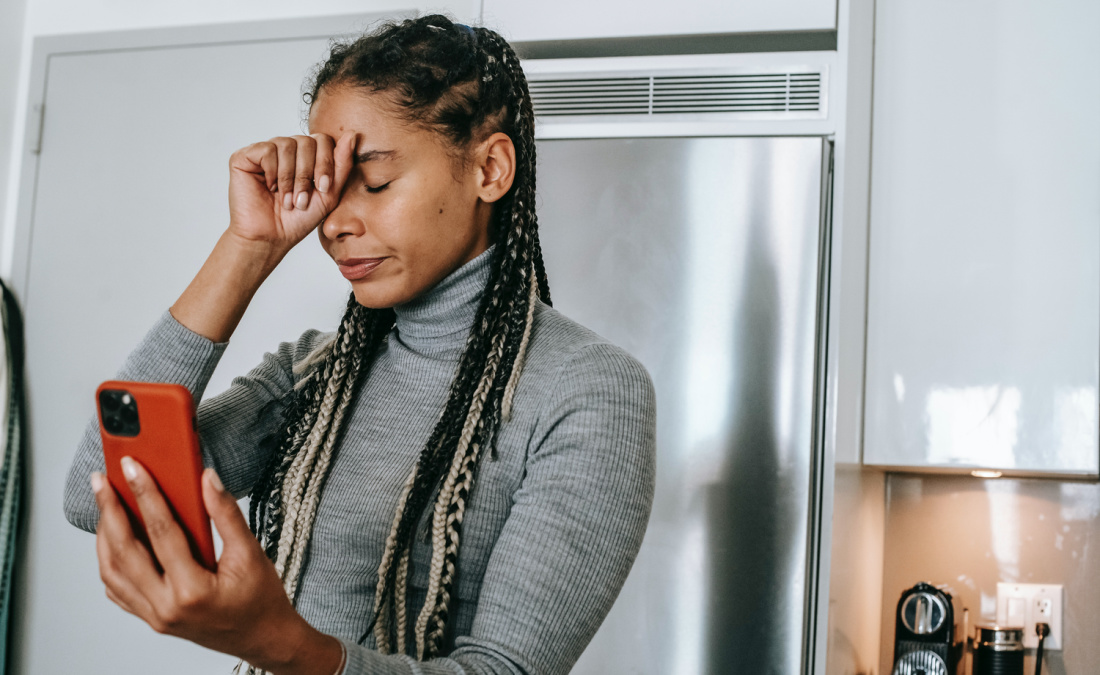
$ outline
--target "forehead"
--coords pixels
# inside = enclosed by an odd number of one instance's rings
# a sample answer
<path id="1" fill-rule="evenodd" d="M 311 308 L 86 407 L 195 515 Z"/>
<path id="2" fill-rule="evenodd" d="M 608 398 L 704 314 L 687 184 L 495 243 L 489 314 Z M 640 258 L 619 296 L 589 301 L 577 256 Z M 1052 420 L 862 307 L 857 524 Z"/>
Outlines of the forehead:
<path id="1" fill-rule="evenodd" d="M 310 133 L 324 133 L 337 139 L 346 132 L 357 132 L 360 144 L 369 141 L 377 142 L 400 139 L 406 143 L 422 131 L 402 118 L 400 108 L 390 95 L 385 92 L 377 92 L 349 87 L 322 88 L 311 106 L 308 120 Z"/>

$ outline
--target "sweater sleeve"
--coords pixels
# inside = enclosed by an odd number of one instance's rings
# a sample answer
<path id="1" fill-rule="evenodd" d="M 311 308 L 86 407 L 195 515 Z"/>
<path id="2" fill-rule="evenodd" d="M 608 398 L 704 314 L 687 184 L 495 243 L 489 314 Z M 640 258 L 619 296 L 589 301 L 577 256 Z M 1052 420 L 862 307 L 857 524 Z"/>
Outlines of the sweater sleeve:
<path id="1" fill-rule="evenodd" d="M 341 675 L 409 673 L 426 675 L 488 673 L 563 675 L 569 672 L 609 612 L 638 553 L 648 522 L 655 485 L 656 445 L 656 397 L 649 374 L 638 361 L 619 348 L 603 342 L 581 348 L 563 364 L 535 430 L 520 488 L 514 494 L 513 507 L 489 558 L 470 635 L 456 638 L 454 650 L 444 657 L 421 663 L 406 655 L 384 655 L 346 640 L 347 660 Z"/>
<path id="2" fill-rule="evenodd" d="M 247 375 L 235 378 L 227 391 L 203 401 L 203 393 L 228 343 L 216 343 L 189 330 L 166 311 L 129 355 L 114 379 L 120 380 L 173 383 L 187 387 L 196 401 L 199 432 L 205 465 L 214 467 L 228 489 L 238 498 L 248 493 L 265 464 L 260 442 L 282 415 L 282 396 L 294 386 L 292 365 L 318 342 L 322 334 L 309 330 L 296 343 L 282 343 L 275 353 L 265 354 L 262 362 Z M 93 415 L 86 427 L 69 470 L 64 493 L 65 516 L 73 525 L 90 532 L 95 532 L 99 514 L 89 482 L 91 471 L 103 471 L 105 465 L 97 418 Z"/>

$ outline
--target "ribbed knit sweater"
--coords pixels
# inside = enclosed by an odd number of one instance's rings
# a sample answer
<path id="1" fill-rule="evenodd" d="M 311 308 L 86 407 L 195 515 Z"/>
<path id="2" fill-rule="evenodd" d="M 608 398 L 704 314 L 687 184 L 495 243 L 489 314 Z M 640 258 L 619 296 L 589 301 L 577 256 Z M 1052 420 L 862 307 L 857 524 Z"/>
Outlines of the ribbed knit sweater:
<path id="1" fill-rule="evenodd" d="M 655 393 L 647 370 L 630 354 L 539 301 L 525 363 L 513 402 L 512 418 L 499 426 L 497 459 L 483 455 L 466 508 L 449 621 L 441 657 L 417 663 L 411 638 L 407 654 L 384 655 L 376 651 L 373 632 L 360 644 L 372 613 L 379 564 L 402 485 L 439 418 L 490 272 L 491 247 L 412 301 L 395 307 L 396 320 L 349 412 L 320 502 L 296 600 L 297 611 L 316 629 L 339 638 L 348 649 L 344 675 L 407 673 L 568 673 L 596 631 L 618 595 L 640 547 L 650 513 L 655 481 Z M 291 368 L 327 336 L 311 329 L 293 343 L 285 343 L 221 394 L 204 400 L 201 395 L 225 347 L 188 330 L 166 312 L 128 357 L 117 379 L 179 383 L 189 388 L 199 403 L 197 415 L 205 462 L 216 469 L 227 488 L 238 497 L 247 496 L 268 460 L 259 443 L 281 419 L 284 396 L 297 380 Z M 65 489 L 65 514 L 74 525 L 93 532 L 99 517 L 87 475 L 105 467 L 96 419 L 92 419 L 78 448 Z M 412 551 L 408 617 L 411 625 L 424 603 L 431 544 L 418 537 Z"/>

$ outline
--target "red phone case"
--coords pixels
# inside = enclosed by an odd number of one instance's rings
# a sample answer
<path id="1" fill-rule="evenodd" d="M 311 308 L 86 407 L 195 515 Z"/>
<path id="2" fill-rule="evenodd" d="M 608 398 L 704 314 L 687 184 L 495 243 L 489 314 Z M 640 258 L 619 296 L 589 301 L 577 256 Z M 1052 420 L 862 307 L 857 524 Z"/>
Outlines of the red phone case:
<path id="1" fill-rule="evenodd" d="M 155 480 L 186 535 L 195 559 L 212 571 L 216 568 L 214 548 L 210 520 L 202 499 L 201 480 L 203 466 L 195 420 L 195 410 L 191 394 L 185 387 L 173 384 L 108 381 L 97 387 L 96 398 L 97 412 L 106 463 L 108 480 L 122 498 L 128 509 L 138 535 L 147 541 L 139 510 L 122 472 L 120 462 L 122 457 L 129 456 L 140 462 Z M 123 390 L 130 393 L 136 403 L 140 428 L 136 436 L 122 436 L 109 433 L 105 427 L 100 394 L 105 390 Z"/>

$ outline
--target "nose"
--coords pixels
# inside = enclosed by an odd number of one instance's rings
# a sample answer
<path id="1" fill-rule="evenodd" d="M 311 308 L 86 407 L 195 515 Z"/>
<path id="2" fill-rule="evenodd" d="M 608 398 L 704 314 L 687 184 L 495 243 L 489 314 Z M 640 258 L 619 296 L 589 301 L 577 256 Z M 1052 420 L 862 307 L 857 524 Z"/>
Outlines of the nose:
<path id="1" fill-rule="evenodd" d="M 335 241 L 350 236 L 359 236 L 364 230 L 362 221 L 346 202 L 342 200 L 333 211 L 326 216 L 321 226 L 321 233 L 325 238 Z"/>

